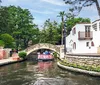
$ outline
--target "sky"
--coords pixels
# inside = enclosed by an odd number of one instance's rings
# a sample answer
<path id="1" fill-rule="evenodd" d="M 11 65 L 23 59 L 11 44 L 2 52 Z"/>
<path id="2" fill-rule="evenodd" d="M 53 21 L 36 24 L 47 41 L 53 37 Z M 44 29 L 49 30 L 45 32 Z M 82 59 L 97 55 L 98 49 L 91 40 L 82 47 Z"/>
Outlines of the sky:
<path id="1" fill-rule="evenodd" d="M 57 20 L 55 21 L 59 22 L 61 21 L 60 17 L 56 17 L 58 16 L 60 11 L 66 11 L 64 12 L 68 13 L 68 10 L 70 6 L 65 4 L 63 0 L 2 0 L 2 1 L 1 5 L 3 6 L 7 6 L 12 5 L 19 6 L 24 9 L 29 9 L 29 10 L 33 16 L 35 18 L 33 22 L 39 26 L 39 28 L 42 28 L 43 24 L 45 21 L 46 20 L 50 18 L 51 21 Z M 76 17 L 90 18 L 92 22 L 99 18 L 96 7 L 95 8 L 95 3 L 94 5 L 87 7 L 83 8 L 79 15 Z M 100 0 L 97 0 L 99 1 L 100 1 Z"/>

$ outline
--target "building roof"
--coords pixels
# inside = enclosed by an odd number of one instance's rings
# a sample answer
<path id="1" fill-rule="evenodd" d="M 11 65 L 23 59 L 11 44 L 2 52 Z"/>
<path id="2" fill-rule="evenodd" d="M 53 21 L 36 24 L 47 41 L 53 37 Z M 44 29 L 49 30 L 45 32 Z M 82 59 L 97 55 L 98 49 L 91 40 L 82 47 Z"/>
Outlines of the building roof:
<path id="1" fill-rule="evenodd" d="M 94 23 L 98 21 L 100 21 L 100 19 L 98 19 L 92 22 L 93 23 Z"/>
<path id="2" fill-rule="evenodd" d="M 92 24 L 90 23 L 78 23 L 74 25 L 71 29 L 72 29 L 78 24 Z"/>

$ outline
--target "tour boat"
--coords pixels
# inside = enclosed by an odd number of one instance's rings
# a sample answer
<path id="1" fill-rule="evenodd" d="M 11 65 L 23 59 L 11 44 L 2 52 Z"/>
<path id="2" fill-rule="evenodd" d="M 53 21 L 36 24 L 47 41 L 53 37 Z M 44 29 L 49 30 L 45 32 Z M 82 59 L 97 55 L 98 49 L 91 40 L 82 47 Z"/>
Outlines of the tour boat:
<path id="1" fill-rule="evenodd" d="M 49 61 L 49 60 L 53 60 L 54 59 L 52 55 L 40 54 L 38 54 L 38 60 Z"/>

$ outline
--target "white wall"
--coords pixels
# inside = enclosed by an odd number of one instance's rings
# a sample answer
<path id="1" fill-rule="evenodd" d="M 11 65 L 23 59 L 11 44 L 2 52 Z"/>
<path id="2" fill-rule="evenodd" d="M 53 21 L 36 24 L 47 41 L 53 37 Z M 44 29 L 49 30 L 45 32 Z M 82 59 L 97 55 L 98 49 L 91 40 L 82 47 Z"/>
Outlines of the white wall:
<path id="1" fill-rule="evenodd" d="M 91 41 L 89 40 L 83 41 L 85 40 L 76 42 L 76 49 L 74 50 L 73 48 L 73 53 L 96 53 L 97 52 L 97 48 L 96 48 L 92 46 L 91 45 Z M 88 47 L 86 46 L 86 42 L 89 42 L 89 46 Z"/>
<path id="2" fill-rule="evenodd" d="M 97 22 L 97 31 L 93 30 L 93 41 L 95 45 L 95 47 L 100 47 L 100 23 L 99 25 L 100 21 L 100 20 L 98 20 L 95 22 L 91 24 L 96 24 Z"/>
<path id="3" fill-rule="evenodd" d="M 78 40 L 78 32 L 80 31 L 85 32 L 85 25 L 90 25 L 91 27 L 91 31 L 93 31 L 91 24 L 79 24 L 75 25 L 72 29 L 73 31 L 73 28 L 76 28 L 76 34 L 72 35 L 72 31 L 71 31 L 69 36 L 67 37 L 66 38 L 66 47 L 68 47 L 72 48 L 72 53 L 96 53 L 97 51 L 97 47 L 95 47 L 91 46 L 91 44 L 92 40 Z M 73 49 L 73 42 L 76 42 L 76 49 Z M 89 47 L 86 46 L 86 42 L 89 42 Z M 71 41 L 71 42 L 70 43 L 70 41 Z"/>

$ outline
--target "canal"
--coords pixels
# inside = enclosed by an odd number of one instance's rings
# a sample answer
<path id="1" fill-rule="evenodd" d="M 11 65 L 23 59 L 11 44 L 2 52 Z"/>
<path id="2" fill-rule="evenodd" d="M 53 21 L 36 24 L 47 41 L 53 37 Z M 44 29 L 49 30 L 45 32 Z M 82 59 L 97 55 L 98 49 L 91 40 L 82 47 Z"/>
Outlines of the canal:
<path id="1" fill-rule="evenodd" d="M 61 69 L 57 66 L 56 62 L 52 61 L 54 62 L 42 62 L 28 61 L 24 61 L 26 62 L 22 62 L 9 65 L 2 67 L 0 67 L 0 85 L 34 85 L 34 84 L 37 80 L 39 78 L 48 78 L 59 79 L 59 81 L 60 83 L 55 82 L 51 85 L 100 85 L 100 78 L 96 77 L 93 77 L 85 75 L 80 74 L 67 71 Z M 41 85 L 43 85 L 42 83 Z"/>

